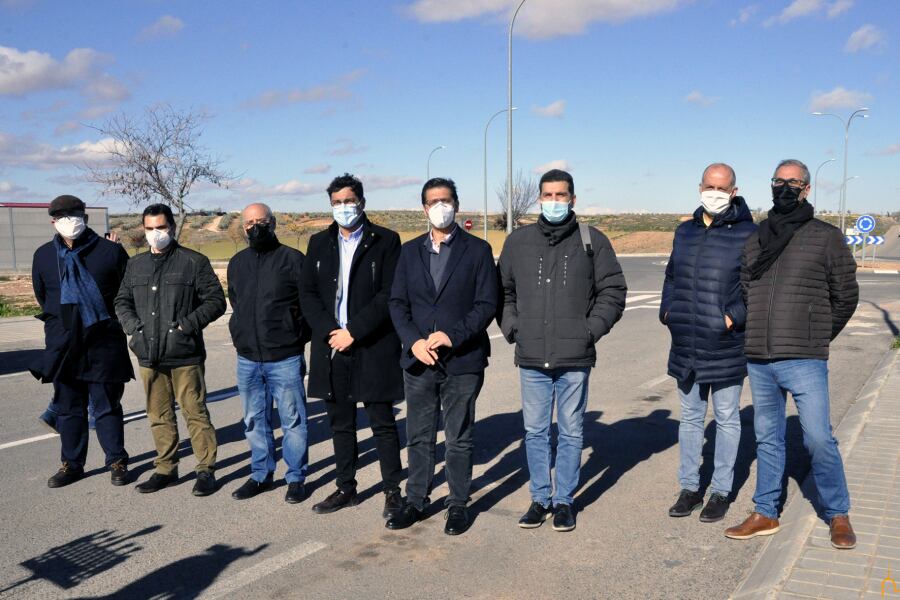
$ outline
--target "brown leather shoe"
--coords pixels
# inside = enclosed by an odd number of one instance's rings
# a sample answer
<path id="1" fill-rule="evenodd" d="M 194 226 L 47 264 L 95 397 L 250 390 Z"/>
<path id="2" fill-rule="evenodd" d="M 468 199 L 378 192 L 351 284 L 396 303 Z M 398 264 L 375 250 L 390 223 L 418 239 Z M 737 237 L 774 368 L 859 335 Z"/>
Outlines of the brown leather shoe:
<path id="1" fill-rule="evenodd" d="M 732 539 L 749 539 L 761 535 L 771 535 L 779 531 L 780 528 L 778 519 L 772 519 L 764 516 L 756 512 L 752 512 L 744 522 L 737 526 L 726 529 L 725 536 Z"/>
<path id="2" fill-rule="evenodd" d="M 834 548 L 839 549 L 851 549 L 855 547 L 857 542 L 856 537 L 847 515 L 841 515 L 832 518 L 830 525 L 831 543 Z"/>

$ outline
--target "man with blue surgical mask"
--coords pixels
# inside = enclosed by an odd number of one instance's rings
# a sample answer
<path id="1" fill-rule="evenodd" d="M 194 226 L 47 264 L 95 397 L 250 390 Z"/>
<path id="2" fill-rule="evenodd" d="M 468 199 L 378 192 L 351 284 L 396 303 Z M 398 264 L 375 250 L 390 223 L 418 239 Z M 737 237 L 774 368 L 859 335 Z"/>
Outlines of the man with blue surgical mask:
<path id="1" fill-rule="evenodd" d="M 388 303 L 401 245 L 398 233 L 371 223 L 364 212 L 365 202 L 362 182 L 346 173 L 334 179 L 327 189 L 334 219 L 329 227 L 311 237 L 301 274 L 300 297 L 302 312 L 312 331 L 308 393 L 310 397 L 324 399 L 334 443 L 337 490 L 313 507 L 314 513 L 325 514 L 358 504 L 355 475 L 358 466 L 357 423 L 357 402 L 365 407 L 376 444 L 385 495 L 384 518 L 390 518 L 402 508 L 400 489 L 402 477 L 399 437 L 392 405 L 405 397 L 400 363 L 401 341 L 391 324 Z"/>
<path id="2" fill-rule="evenodd" d="M 504 300 L 499 323 L 507 342 L 515 344 L 515 362 L 520 372 L 526 453 L 530 478 L 531 506 L 518 522 L 521 528 L 536 528 L 552 515 L 555 531 L 572 531 L 575 527 L 574 492 L 578 488 L 583 440 L 583 418 L 587 402 L 589 373 L 596 362 L 595 343 L 608 333 L 624 312 L 627 287 L 624 276 L 608 238 L 598 230 L 579 223 L 573 210 L 576 201 L 573 179 L 569 173 L 554 168 L 540 178 L 541 215 L 537 223 L 517 229 L 506 240 L 499 261 Z M 556 486 L 552 485 L 550 430 L 555 403 L 559 432 L 556 456 Z"/>

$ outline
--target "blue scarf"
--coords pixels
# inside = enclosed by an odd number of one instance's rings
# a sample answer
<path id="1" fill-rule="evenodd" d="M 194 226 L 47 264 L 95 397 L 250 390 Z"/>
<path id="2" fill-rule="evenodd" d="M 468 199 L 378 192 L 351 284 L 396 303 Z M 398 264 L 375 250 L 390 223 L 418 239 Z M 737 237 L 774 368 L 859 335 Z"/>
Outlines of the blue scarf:
<path id="1" fill-rule="evenodd" d="M 99 238 L 95 233 L 86 243 L 70 248 L 62 242 L 59 236 L 54 236 L 54 243 L 56 247 L 58 256 L 62 263 L 63 269 L 60 273 L 60 304 L 77 304 L 84 328 L 88 328 L 96 323 L 110 318 L 103 297 L 95 280 L 83 263 L 80 255 L 97 245 Z"/>

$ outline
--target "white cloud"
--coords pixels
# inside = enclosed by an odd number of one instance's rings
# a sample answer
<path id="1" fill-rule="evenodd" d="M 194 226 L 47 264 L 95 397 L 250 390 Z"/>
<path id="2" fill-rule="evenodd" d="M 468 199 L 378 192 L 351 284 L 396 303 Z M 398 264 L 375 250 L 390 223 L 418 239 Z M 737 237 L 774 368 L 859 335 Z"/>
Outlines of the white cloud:
<path id="1" fill-rule="evenodd" d="M 566 106 L 566 101 L 562 99 L 553 102 L 546 106 L 535 106 L 531 109 L 533 113 L 539 116 L 551 118 L 560 118 L 565 114 Z"/>
<path id="2" fill-rule="evenodd" d="M 95 163 L 100 163 L 107 159 L 109 150 L 114 147 L 114 141 L 110 138 L 105 138 L 98 141 L 85 141 L 78 144 L 57 147 L 44 143 L 37 142 L 29 137 L 4 133 L 0 133 L 0 164 L 25 168 L 45 170 L 68 166 Z"/>
<path id="3" fill-rule="evenodd" d="M 24 187 L 8 181 L 0 181 L 0 200 L 8 200 L 12 198 L 18 199 L 24 196 L 28 193 L 28 189 Z"/>
<path id="4" fill-rule="evenodd" d="M 94 105 L 96 106 L 91 106 L 81 111 L 78 116 L 83 119 L 96 119 L 116 111 L 116 107 L 113 105 Z"/>
<path id="5" fill-rule="evenodd" d="M 571 172 L 571 165 L 565 160 L 561 159 L 557 159 L 535 167 L 532 172 L 536 174 L 541 175 L 550 170 L 555 169 Z"/>
<path id="6" fill-rule="evenodd" d="M 324 163 L 326 164 L 320 164 L 314 165 L 304 169 L 303 174 L 323 174 L 328 172 L 331 168 L 330 164 Z"/>
<path id="7" fill-rule="evenodd" d="M 250 108 L 264 109 L 299 103 L 311 103 L 327 101 L 347 100 L 354 95 L 348 86 L 359 79 L 364 75 L 364 70 L 358 69 L 344 75 L 334 81 L 305 88 L 296 88 L 288 90 L 270 90 L 262 93 L 257 96 L 242 103 L 241 108 Z"/>
<path id="8" fill-rule="evenodd" d="M 92 100 L 103 102 L 121 102 L 129 98 L 132 94 L 119 80 L 105 73 L 96 77 L 85 86 L 84 91 Z"/>
<path id="9" fill-rule="evenodd" d="M 157 38 L 174 36 L 180 32 L 184 27 L 184 22 L 179 18 L 169 15 L 164 15 L 156 21 L 141 30 L 138 35 L 138 40 L 143 41 Z"/>
<path id="10" fill-rule="evenodd" d="M 795 19 L 810 16 L 825 11 L 827 18 L 834 18 L 850 9 L 854 5 L 854 0 L 839 0 L 829 3 L 824 0 L 794 0 L 777 15 L 769 18 L 763 24 L 768 27 L 775 24 L 779 24 L 783 25 Z"/>
<path id="11" fill-rule="evenodd" d="M 743 25 L 750 21 L 753 16 L 759 11 L 759 5 L 754 4 L 741 8 L 737 17 L 729 22 L 731 26 Z"/>
<path id="12" fill-rule="evenodd" d="M 59 136 L 79 130 L 82 126 L 78 121 L 72 120 L 67 120 L 62 123 L 56 127 L 54 131 L 54 135 Z"/>
<path id="13" fill-rule="evenodd" d="M 845 45 L 844 51 L 850 53 L 856 53 L 862 50 L 866 50 L 876 48 L 882 48 L 885 44 L 885 37 L 882 31 L 872 24 L 866 24 L 861 27 L 852 33 Z"/>
<path id="14" fill-rule="evenodd" d="M 704 107 L 708 107 L 722 99 L 719 97 L 707 96 L 697 90 L 693 90 L 684 97 L 684 101 L 693 104 Z"/>
<path id="15" fill-rule="evenodd" d="M 278 198 L 317 195 L 321 194 L 325 198 L 325 185 L 318 183 L 309 183 L 296 179 L 292 179 L 276 185 L 266 185 L 252 178 L 243 178 L 231 184 L 228 188 L 235 192 L 243 199 L 255 199 Z M 415 177 L 372 175 L 359 175 L 358 177 L 363 181 L 365 189 L 370 191 L 386 189 L 393 189 L 422 184 L 422 179 Z"/>
<path id="16" fill-rule="evenodd" d="M 395 189 L 415 185 L 421 185 L 424 181 L 419 177 L 401 176 L 364 175 L 359 175 L 359 179 L 363 182 L 365 190 L 372 190 Z"/>
<path id="17" fill-rule="evenodd" d="M 368 150 L 368 146 L 357 145 L 351 140 L 347 138 L 341 138 L 336 141 L 337 147 L 328 153 L 333 156 L 343 156 L 355 154 L 360 154 L 365 152 Z"/>
<path id="18" fill-rule="evenodd" d="M 841 86 L 839 86 L 828 92 L 814 92 L 809 107 L 809 111 L 826 111 L 834 109 L 849 108 L 856 109 L 868 103 L 872 98 L 870 94 L 863 92 L 852 90 L 848 90 Z"/>
<path id="19" fill-rule="evenodd" d="M 854 0 L 837 0 L 831 4 L 827 11 L 828 18 L 834 18 L 845 12 L 851 8 L 854 4 Z"/>
<path id="20" fill-rule="evenodd" d="M 896 144 L 893 144 L 881 149 L 876 151 L 874 155 L 885 156 L 900 155 L 900 143 Z"/>
<path id="21" fill-rule="evenodd" d="M 31 92 L 70 87 L 84 83 L 93 75 L 98 66 L 109 62 L 109 57 L 91 49 L 81 48 L 71 50 L 61 62 L 56 60 L 48 54 L 36 51 L 21 51 L 15 48 L 0 46 L 0 95 L 23 96 Z"/>
<path id="22" fill-rule="evenodd" d="M 535 39 L 582 34 L 592 22 L 619 23 L 634 19 L 672 11 L 687 3 L 687 0 L 568 0 L 563 3 L 553 0 L 531 0 L 520 11 L 516 20 L 515 33 Z M 507 23 L 519 2 L 515 0 L 460 0 L 453 2 L 442 0 L 416 0 L 410 7 L 410 14 L 419 21 L 429 23 L 452 22 L 483 17 L 493 21 Z"/>

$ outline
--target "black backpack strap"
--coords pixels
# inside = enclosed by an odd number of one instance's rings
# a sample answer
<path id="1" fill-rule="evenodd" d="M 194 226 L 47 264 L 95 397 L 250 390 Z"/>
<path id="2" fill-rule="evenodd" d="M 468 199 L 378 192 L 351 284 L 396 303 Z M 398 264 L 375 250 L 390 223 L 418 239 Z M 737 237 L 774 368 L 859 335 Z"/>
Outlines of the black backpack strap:
<path id="1" fill-rule="evenodd" d="M 594 255 L 590 238 L 590 233 L 589 226 L 585 223 L 579 223 L 578 226 L 582 244 L 584 250 L 590 258 Z"/>

